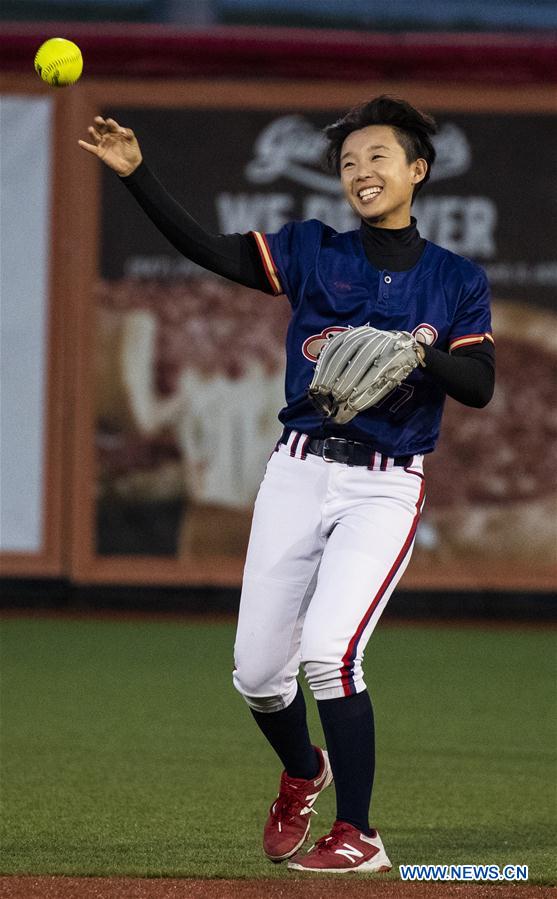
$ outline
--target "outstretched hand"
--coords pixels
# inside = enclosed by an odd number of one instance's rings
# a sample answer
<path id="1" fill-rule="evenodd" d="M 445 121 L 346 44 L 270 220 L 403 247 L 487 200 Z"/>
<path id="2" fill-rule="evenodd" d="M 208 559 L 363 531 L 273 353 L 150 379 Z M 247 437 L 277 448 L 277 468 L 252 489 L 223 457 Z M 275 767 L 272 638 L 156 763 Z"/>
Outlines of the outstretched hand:
<path id="1" fill-rule="evenodd" d="M 112 118 L 105 119 L 97 115 L 94 119 L 94 125 L 88 127 L 88 133 L 93 143 L 89 143 L 83 140 L 78 141 L 79 146 L 96 156 L 121 176 L 128 176 L 138 167 L 142 160 L 142 155 L 137 139 L 131 129 L 122 127 Z"/>

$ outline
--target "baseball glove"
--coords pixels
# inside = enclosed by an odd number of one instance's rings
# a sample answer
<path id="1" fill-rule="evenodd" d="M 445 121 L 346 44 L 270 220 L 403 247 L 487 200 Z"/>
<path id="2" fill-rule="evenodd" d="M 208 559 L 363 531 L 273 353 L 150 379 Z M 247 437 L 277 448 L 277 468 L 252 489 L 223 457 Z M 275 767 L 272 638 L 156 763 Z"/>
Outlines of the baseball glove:
<path id="1" fill-rule="evenodd" d="M 347 423 L 360 412 L 375 405 L 394 388 L 400 384 L 422 360 L 419 349 L 419 345 L 410 333 L 399 331 L 382 331 L 367 325 L 344 331 L 327 340 L 320 352 L 312 381 L 309 388 L 309 396 L 318 410 L 339 424 Z"/>

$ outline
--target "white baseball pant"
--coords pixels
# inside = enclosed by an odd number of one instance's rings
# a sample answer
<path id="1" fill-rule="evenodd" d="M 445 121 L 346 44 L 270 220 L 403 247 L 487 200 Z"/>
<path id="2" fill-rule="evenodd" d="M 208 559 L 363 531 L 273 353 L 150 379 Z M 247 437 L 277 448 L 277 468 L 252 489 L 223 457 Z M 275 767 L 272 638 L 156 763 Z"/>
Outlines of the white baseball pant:
<path id="1" fill-rule="evenodd" d="M 300 664 L 316 699 L 331 699 L 364 691 L 362 661 L 365 647 L 392 593 L 409 562 L 425 494 L 422 456 L 414 456 L 406 467 L 393 466 L 393 460 L 376 453 L 372 467 L 345 465 L 302 452 L 307 440 L 292 432 L 287 445 L 281 443 L 270 459 L 256 501 L 244 574 L 235 647 L 234 685 L 253 709 L 270 713 L 287 707 L 295 697 Z"/>

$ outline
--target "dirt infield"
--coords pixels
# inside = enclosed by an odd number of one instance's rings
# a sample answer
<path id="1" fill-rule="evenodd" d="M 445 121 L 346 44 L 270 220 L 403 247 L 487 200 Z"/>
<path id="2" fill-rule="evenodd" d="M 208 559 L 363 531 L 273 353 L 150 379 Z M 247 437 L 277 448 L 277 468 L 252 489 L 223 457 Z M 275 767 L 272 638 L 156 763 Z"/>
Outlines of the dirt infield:
<path id="1" fill-rule="evenodd" d="M 359 880 L 354 877 L 340 880 L 333 876 L 286 880 L 220 880 L 59 877 L 0 876 L 0 899 L 406 899 L 502 899 L 556 899 L 557 887 L 488 884 L 416 883 L 403 883 L 396 881 L 373 882 L 369 879 Z"/>

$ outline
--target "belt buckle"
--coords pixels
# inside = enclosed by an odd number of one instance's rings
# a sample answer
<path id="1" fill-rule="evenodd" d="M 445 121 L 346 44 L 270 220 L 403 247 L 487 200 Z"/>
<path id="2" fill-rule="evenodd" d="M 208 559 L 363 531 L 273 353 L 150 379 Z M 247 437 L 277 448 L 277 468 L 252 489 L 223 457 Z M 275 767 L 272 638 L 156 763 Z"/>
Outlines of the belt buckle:
<path id="1" fill-rule="evenodd" d="M 338 462 L 347 464 L 349 460 L 348 442 L 345 438 L 330 437 L 324 439 L 323 444 L 322 457 L 327 462 Z M 331 457 L 327 452 L 335 452 L 335 456 Z M 342 448 L 345 452 L 339 452 Z"/>

